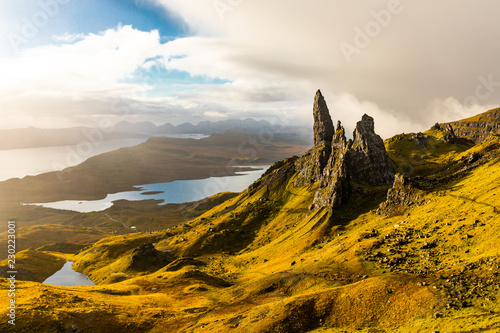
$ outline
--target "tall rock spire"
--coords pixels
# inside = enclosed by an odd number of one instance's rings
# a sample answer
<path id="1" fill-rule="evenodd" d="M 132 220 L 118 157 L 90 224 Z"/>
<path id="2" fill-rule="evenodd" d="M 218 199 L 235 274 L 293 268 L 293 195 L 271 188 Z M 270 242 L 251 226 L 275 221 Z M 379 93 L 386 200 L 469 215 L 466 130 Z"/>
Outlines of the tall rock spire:
<path id="1" fill-rule="evenodd" d="M 328 108 L 324 98 L 322 95 L 319 89 L 315 95 L 313 108 L 314 126 L 314 142 L 315 148 L 324 144 L 330 145 L 332 141 L 335 130 L 332 120 L 330 116 Z"/>
<path id="2" fill-rule="evenodd" d="M 324 169 L 330 157 L 332 142 L 335 130 L 324 98 L 319 89 L 315 95 L 313 107 L 314 127 L 314 147 L 310 150 L 296 162 L 296 168 L 301 171 L 295 182 L 295 186 L 302 186 L 316 182 L 321 180 Z"/>

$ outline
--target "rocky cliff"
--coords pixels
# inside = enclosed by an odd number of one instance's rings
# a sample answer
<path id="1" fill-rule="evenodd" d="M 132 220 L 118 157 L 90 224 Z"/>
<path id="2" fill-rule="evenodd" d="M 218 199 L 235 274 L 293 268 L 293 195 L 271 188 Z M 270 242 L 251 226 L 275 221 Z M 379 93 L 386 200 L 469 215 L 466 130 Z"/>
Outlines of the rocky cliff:
<path id="1" fill-rule="evenodd" d="M 477 144 L 482 142 L 489 138 L 493 134 L 500 134 L 500 108 L 496 108 L 483 113 L 476 116 L 458 121 L 445 124 L 441 127 L 448 125 L 452 127 L 454 134 L 458 137 L 468 139 Z M 449 133 L 449 129 L 445 132 Z"/>
<path id="2" fill-rule="evenodd" d="M 357 124 L 351 140 L 347 141 L 344 128 L 339 120 L 335 131 L 325 100 L 319 90 L 315 97 L 313 108 L 314 120 L 314 130 L 315 146 L 307 153 L 296 161 L 296 168 L 300 173 L 295 185 L 300 186 L 309 183 L 319 182 L 319 187 L 316 193 L 311 209 L 318 209 L 322 207 L 336 208 L 346 202 L 352 194 L 352 182 L 373 186 L 392 185 L 394 178 L 394 170 L 393 165 L 385 149 L 383 141 L 374 131 L 374 119 L 366 114 Z"/>

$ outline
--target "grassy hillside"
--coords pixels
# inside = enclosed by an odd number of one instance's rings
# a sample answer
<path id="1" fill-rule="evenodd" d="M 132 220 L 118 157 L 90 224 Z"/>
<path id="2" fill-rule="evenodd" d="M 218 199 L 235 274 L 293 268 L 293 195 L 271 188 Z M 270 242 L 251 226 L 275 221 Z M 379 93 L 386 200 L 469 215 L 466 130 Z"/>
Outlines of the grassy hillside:
<path id="1" fill-rule="evenodd" d="M 76 269 L 90 276 L 99 286 L 64 288 L 38 284 L 33 282 L 18 282 L 18 330 L 35 327 L 40 331 L 63 330 L 109 332 L 348 332 L 500 332 L 500 223 L 498 197 L 500 193 L 500 137 L 494 136 L 480 144 L 444 142 L 438 131 L 431 130 L 421 135 L 405 135 L 386 140 L 386 147 L 398 170 L 412 177 L 386 195 L 387 187 L 359 187 L 348 203 L 332 213 L 325 209 L 310 211 L 317 183 L 299 187 L 294 186 L 299 171 L 294 168 L 294 157 L 276 164 L 259 180 L 239 195 L 231 197 L 186 223 L 149 234 L 136 233 L 105 238 L 71 257 Z M 6 315 L 7 298 L 0 300 L 0 315 Z M 7 280 L 0 280 L 1 289 L 7 289 Z M 8 330 L 6 323 L 0 323 L 0 329 Z"/>
<path id="2" fill-rule="evenodd" d="M 111 234 L 95 230 L 92 228 L 69 226 L 54 224 L 49 224 L 45 225 L 21 227 L 17 226 L 16 231 L 16 251 L 22 251 L 30 248 L 34 249 L 46 245 L 63 241 L 76 244 L 85 244 L 92 243 L 102 238 L 110 235 Z M 0 233 L 0 247 L 3 251 L 0 254 L 0 260 L 7 258 L 7 243 L 8 241 L 7 232 Z"/>
<path id="3" fill-rule="evenodd" d="M 21 280 L 25 280 L 38 282 L 42 282 L 57 271 L 62 268 L 68 256 L 63 254 L 60 252 L 51 252 L 32 249 L 21 251 L 16 254 L 16 263 L 17 279 Z M 9 263 L 7 259 L 0 263 L 0 271 L 3 276 L 8 276 L 8 271 L 11 271 L 8 266 Z"/>
<path id="4" fill-rule="evenodd" d="M 4 221 L 16 219 L 16 249 L 20 251 L 64 241 L 74 244 L 84 244 L 91 243 L 108 236 L 127 234 L 131 233 L 157 231 L 183 224 L 236 195 L 235 193 L 221 193 L 211 197 L 190 203 L 159 205 L 154 201 L 142 201 L 138 202 L 120 201 L 108 209 L 102 212 L 78 213 L 67 211 L 48 209 L 32 206 L 22 206 L 21 214 L 16 215 L 6 212 L 2 212 L 6 217 Z M 0 253 L 0 260 L 7 258 L 7 232 L 5 231 L 0 234 L 0 248 L 5 250 Z M 6 222 L 2 227 L 6 230 Z M 131 229 L 132 225 L 136 229 Z"/>

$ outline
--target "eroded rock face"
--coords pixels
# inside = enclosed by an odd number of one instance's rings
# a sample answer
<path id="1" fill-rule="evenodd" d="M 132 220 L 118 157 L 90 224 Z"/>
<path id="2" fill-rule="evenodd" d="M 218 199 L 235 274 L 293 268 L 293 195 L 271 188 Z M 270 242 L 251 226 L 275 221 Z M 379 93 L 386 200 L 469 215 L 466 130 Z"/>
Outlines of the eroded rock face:
<path id="1" fill-rule="evenodd" d="M 332 208 L 340 206 L 348 200 L 350 193 L 349 174 L 349 170 L 347 154 L 349 149 L 349 145 L 346 139 L 344 129 L 339 121 L 337 125 L 337 130 L 332 142 L 332 152 L 330 156 L 321 178 L 319 188 L 315 194 L 314 200 L 311 209 L 314 209 L 327 206 Z"/>
<path id="2" fill-rule="evenodd" d="M 392 215 L 400 213 L 406 209 L 415 205 L 419 205 L 423 202 L 423 198 L 420 192 L 408 177 L 401 174 L 396 174 L 393 186 L 388 192 L 387 196 L 387 200 L 380 205 L 377 211 L 377 215 Z"/>
<path id="3" fill-rule="evenodd" d="M 492 135 L 500 133 L 500 108 L 493 109 L 475 117 L 459 121 L 449 123 L 453 130 L 455 137 L 464 138 L 472 141 L 477 144 L 487 140 Z"/>
<path id="4" fill-rule="evenodd" d="M 319 187 L 316 193 L 311 209 L 317 209 L 323 207 L 335 208 L 347 202 L 351 193 L 351 181 L 361 184 L 368 184 L 372 186 L 392 185 L 394 178 L 394 170 L 393 165 L 385 149 L 383 140 L 374 132 L 374 121 L 372 117 L 364 115 L 357 125 L 353 135 L 353 141 L 347 141 L 342 124 L 338 120 L 336 132 L 327 107 L 320 90 L 316 94 L 313 108 L 314 120 L 314 129 L 315 147 L 295 162 L 295 169 L 300 172 L 295 184 L 297 187 L 319 182 Z"/>
<path id="5" fill-rule="evenodd" d="M 319 147 L 315 147 L 310 150 L 304 155 L 298 159 L 295 163 L 295 169 L 300 172 L 298 177 L 294 184 L 295 186 L 299 187 L 311 184 L 319 181 L 322 179 L 323 171 L 326 166 L 328 161 L 331 154 L 331 146 L 322 145 Z"/>
<path id="6" fill-rule="evenodd" d="M 295 183 L 295 186 L 304 186 L 321 180 L 322 174 L 331 154 L 331 147 L 333 136 L 335 131 L 333 123 L 330 116 L 329 111 L 324 98 L 319 89 L 315 95 L 313 107 L 314 127 L 314 147 L 310 150 L 296 162 L 296 169 L 301 171 Z"/>
<path id="7" fill-rule="evenodd" d="M 324 144 L 330 145 L 335 131 L 327 105 L 323 96 L 322 95 L 320 90 L 318 90 L 315 96 L 313 107 L 314 127 L 314 146 L 318 147 Z"/>
<path id="8" fill-rule="evenodd" d="M 444 136 L 443 138 L 445 142 L 451 143 L 455 143 L 457 140 L 457 138 L 454 132 L 453 127 L 449 124 L 445 124 L 439 128 L 443 132 Z"/>
<path id="9" fill-rule="evenodd" d="M 388 185 L 392 185 L 394 178 L 394 169 L 393 164 L 389 157 L 385 148 L 384 143 L 380 136 L 375 133 L 374 128 L 374 122 L 373 118 L 365 114 L 357 124 L 356 128 L 353 134 L 354 141 L 349 151 L 350 155 L 349 162 L 349 171 L 351 169 L 352 179 L 357 182 L 365 182 L 373 186 Z"/>

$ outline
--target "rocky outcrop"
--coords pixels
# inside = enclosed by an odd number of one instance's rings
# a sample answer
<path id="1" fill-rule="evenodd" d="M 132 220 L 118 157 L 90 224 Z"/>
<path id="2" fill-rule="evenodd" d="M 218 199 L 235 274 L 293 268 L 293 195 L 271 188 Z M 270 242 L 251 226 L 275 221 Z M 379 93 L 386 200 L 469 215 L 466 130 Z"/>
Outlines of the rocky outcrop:
<path id="1" fill-rule="evenodd" d="M 175 259 L 173 255 L 169 253 L 156 250 L 153 244 L 149 243 L 144 243 L 134 250 L 131 255 L 131 259 L 129 264 L 126 270 L 143 271 L 147 271 L 156 270 L 170 263 Z"/>
<path id="2" fill-rule="evenodd" d="M 357 182 L 365 182 L 373 186 L 388 185 L 392 185 L 394 178 L 394 169 L 393 164 L 388 155 L 381 137 L 374 132 L 374 122 L 373 118 L 365 114 L 357 124 L 356 128 L 353 135 L 354 140 L 349 152 L 349 168 L 351 171 L 352 179 Z"/>
<path id="3" fill-rule="evenodd" d="M 337 125 L 337 130 L 332 142 L 332 152 L 320 180 L 319 188 L 315 194 L 314 200 L 311 209 L 314 209 L 327 206 L 332 208 L 340 206 L 348 200 L 350 194 L 349 173 L 349 169 L 347 157 L 349 146 L 345 136 L 345 131 L 340 122 L 340 120 Z"/>
<path id="4" fill-rule="evenodd" d="M 472 141 L 477 144 L 486 141 L 491 135 L 500 134 L 500 108 L 496 108 L 474 117 L 447 124 L 451 126 L 455 135 L 460 138 L 464 138 Z"/>
<path id="5" fill-rule="evenodd" d="M 299 171 L 299 174 L 294 184 L 295 186 L 299 187 L 311 184 L 319 181 L 322 179 L 323 171 L 327 164 L 331 153 L 331 147 L 323 145 L 322 146 L 313 148 L 295 162 L 295 169 Z"/>
<path id="6" fill-rule="evenodd" d="M 296 187 L 319 182 L 319 187 L 316 192 L 311 209 L 318 209 L 322 207 L 336 208 L 348 201 L 351 194 L 351 182 L 373 186 L 392 185 L 394 178 L 394 170 L 393 165 L 385 149 L 383 140 L 374 132 L 374 119 L 366 114 L 357 124 L 351 140 L 347 141 L 344 128 L 338 120 L 336 132 L 332 123 L 326 103 L 319 90 L 316 95 L 313 110 L 315 123 L 314 128 L 315 147 L 295 162 L 295 169 L 299 171 L 299 175 L 295 183 Z"/>
<path id="7" fill-rule="evenodd" d="M 396 174 L 393 186 L 387 193 L 387 200 L 380 205 L 377 211 L 377 215 L 394 215 L 401 214 L 406 209 L 413 206 L 422 204 L 424 200 L 422 193 L 416 186 L 416 184 L 407 177 L 401 174 Z"/>
<path id="8" fill-rule="evenodd" d="M 442 126 L 440 126 L 440 130 L 442 131 L 444 136 L 443 139 L 446 142 L 451 143 L 455 143 L 458 139 L 454 132 L 453 127 L 449 124 L 445 124 Z"/>

